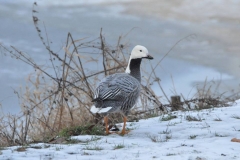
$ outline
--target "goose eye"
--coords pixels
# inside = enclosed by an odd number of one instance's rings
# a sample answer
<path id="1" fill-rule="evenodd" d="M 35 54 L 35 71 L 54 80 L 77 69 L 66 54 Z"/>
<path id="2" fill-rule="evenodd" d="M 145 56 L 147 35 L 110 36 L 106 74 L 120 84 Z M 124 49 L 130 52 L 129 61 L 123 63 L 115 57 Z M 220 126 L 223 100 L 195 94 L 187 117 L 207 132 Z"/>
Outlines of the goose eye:
<path id="1" fill-rule="evenodd" d="M 142 52 L 142 50 L 139 51 Z"/>

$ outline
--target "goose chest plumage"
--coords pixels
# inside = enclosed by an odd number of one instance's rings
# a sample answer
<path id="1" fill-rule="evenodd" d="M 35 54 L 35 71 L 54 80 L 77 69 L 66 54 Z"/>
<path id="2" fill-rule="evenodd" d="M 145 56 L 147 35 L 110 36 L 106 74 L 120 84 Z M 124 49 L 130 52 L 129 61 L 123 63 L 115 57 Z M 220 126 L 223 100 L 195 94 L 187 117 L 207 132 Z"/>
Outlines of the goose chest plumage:
<path id="1" fill-rule="evenodd" d="M 125 128 L 128 114 L 130 110 L 136 103 L 140 94 L 141 86 L 141 77 L 140 68 L 141 62 L 143 58 L 149 59 L 153 59 L 153 57 L 149 55 L 148 50 L 144 46 L 138 45 L 133 48 L 130 56 L 127 68 L 125 73 L 116 73 L 108 76 L 103 79 L 98 85 L 95 91 L 95 95 L 93 100 L 94 104 L 91 108 L 91 112 L 94 113 L 105 114 L 104 120 L 106 128 L 106 134 L 110 133 L 108 129 L 108 119 L 107 115 L 110 113 L 121 112 L 124 116 L 124 124 L 122 129 L 121 134 L 125 134 L 126 132 Z"/>

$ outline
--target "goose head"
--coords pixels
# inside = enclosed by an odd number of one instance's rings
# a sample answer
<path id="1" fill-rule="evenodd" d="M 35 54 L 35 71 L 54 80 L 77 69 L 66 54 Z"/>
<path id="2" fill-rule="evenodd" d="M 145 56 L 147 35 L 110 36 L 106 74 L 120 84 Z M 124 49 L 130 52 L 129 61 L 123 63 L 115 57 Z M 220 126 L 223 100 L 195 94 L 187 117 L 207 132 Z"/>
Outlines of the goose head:
<path id="1" fill-rule="evenodd" d="M 149 55 L 147 48 L 143 46 L 139 45 L 138 45 L 134 47 L 131 53 L 130 58 L 131 59 L 136 59 L 140 58 L 153 59 L 153 57 Z"/>
<path id="2" fill-rule="evenodd" d="M 131 53 L 130 58 L 128 64 L 128 65 L 125 72 L 128 73 L 132 72 L 130 70 L 130 64 L 132 60 L 137 59 L 141 59 L 145 58 L 146 59 L 150 59 L 150 60 L 154 58 L 148 53 L 148 52 L 147 48 L 143 46 L 139 45 L 138 45 L 134 47 Z"/>

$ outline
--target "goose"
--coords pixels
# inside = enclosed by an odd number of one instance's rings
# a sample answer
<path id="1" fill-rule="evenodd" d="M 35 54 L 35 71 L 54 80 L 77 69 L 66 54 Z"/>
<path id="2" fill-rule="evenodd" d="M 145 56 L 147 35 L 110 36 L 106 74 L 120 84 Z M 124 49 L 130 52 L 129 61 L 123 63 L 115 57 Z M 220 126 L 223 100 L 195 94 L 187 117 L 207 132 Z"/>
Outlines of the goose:
<path id="1" fill-rule="evenodd" d="M 140 67 L 142 59 L 154 59 L 148 52 L 146 47 L 138 45 L 133 48 L 129 60 L 125 73 L 116 73 L 108 76 L 101 80 L 101 81 L 96 88 L 94 98 L 92 101 L 94 104 L 90 110 L 93 114 L 99 113 L 104 115 L 104 121 L 106 129 L 106 134 L 110 134 L 108 127 L 108 119 L 107 115 L 110 113 L 114 113 L 118 112 L 122 113 L 124 117 L 123 120 L 123 128 L 120 134 L 123 135 L 127 133 L 126 128 L 125 130 L 127 120 L 127 116 L 130 110 L 136 103 L 140 94 L 141 84 L 141 78 Z"/>

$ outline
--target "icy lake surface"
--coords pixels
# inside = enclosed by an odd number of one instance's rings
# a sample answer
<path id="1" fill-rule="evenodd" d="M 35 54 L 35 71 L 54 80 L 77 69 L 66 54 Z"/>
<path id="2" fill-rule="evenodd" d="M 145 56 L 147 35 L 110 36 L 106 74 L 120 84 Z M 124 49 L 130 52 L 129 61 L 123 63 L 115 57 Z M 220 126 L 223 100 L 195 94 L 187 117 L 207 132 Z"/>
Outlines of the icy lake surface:
<path id="1" fill-rule="evenodd" d="M 222 81 L 222 88 L 219 90 L 237 92 L 239 89 L 239 67 L 240 63 L 239 58 L 239 20 L 240 6 L 238 1 L 219 1 L 215 0 L 210 3 L 205 0 L 204 1 L 191 3 L 187 0 L 181 2 L 175 1 L 160 3 L 156 0 L 146 1 L 135 1 L 127 0 L 119 2 L 115 0 L 92 0 L 87 2 L 74 0 L 68 1 L 51 0 L 51 1 L 42 0 L 37 2 L 38 6 L 39 16 L 46 27 L 50 39 L 53 43 L 52 46 L 56 51 L 62 48 L 65 42 L 67 33 L 70 32 L 77 38 L 87 37 L 94 38 L 98 37 L 101 27 L 108 42 L 116 44 L 119 35 L 124 35 L 134 28 L 136 28 L 123 40 L 130 43 L 130 49 L 137 44 L 145 45 L 154 57 L 153 65 L 156 65 L 159 60 L 167 53 L 176 42 L 186 36 L 193 35 L 179 43 L 162 62 L 157 71 L 164 89 L 168 96 L 172 96 L 175 87 L 177 94 L 182 94 L 187 97 L 194 86 L 202 84 L 206 78 L 210 81 Z M 0 0 L 0 20 L 1 24 L 0 31 L 0 43 L 10 46 L 14 46 L 30 55 L 40 64 L 46 64 L 49 58 L 46 51 L 40 41 L 32 21 L 32 9 L 33 1 L 22 0 L 16 1 Z M 0 53 L 0 102 L 4 111 L 11 112 L 19 111 L 19 103 L 14 91 L 19 89 L 19 86 L 24 86 L 27 75 L 35 70 L 21 62 L 13 59 Z M 159 95 L 163 94 L 157 89 Z"/>

